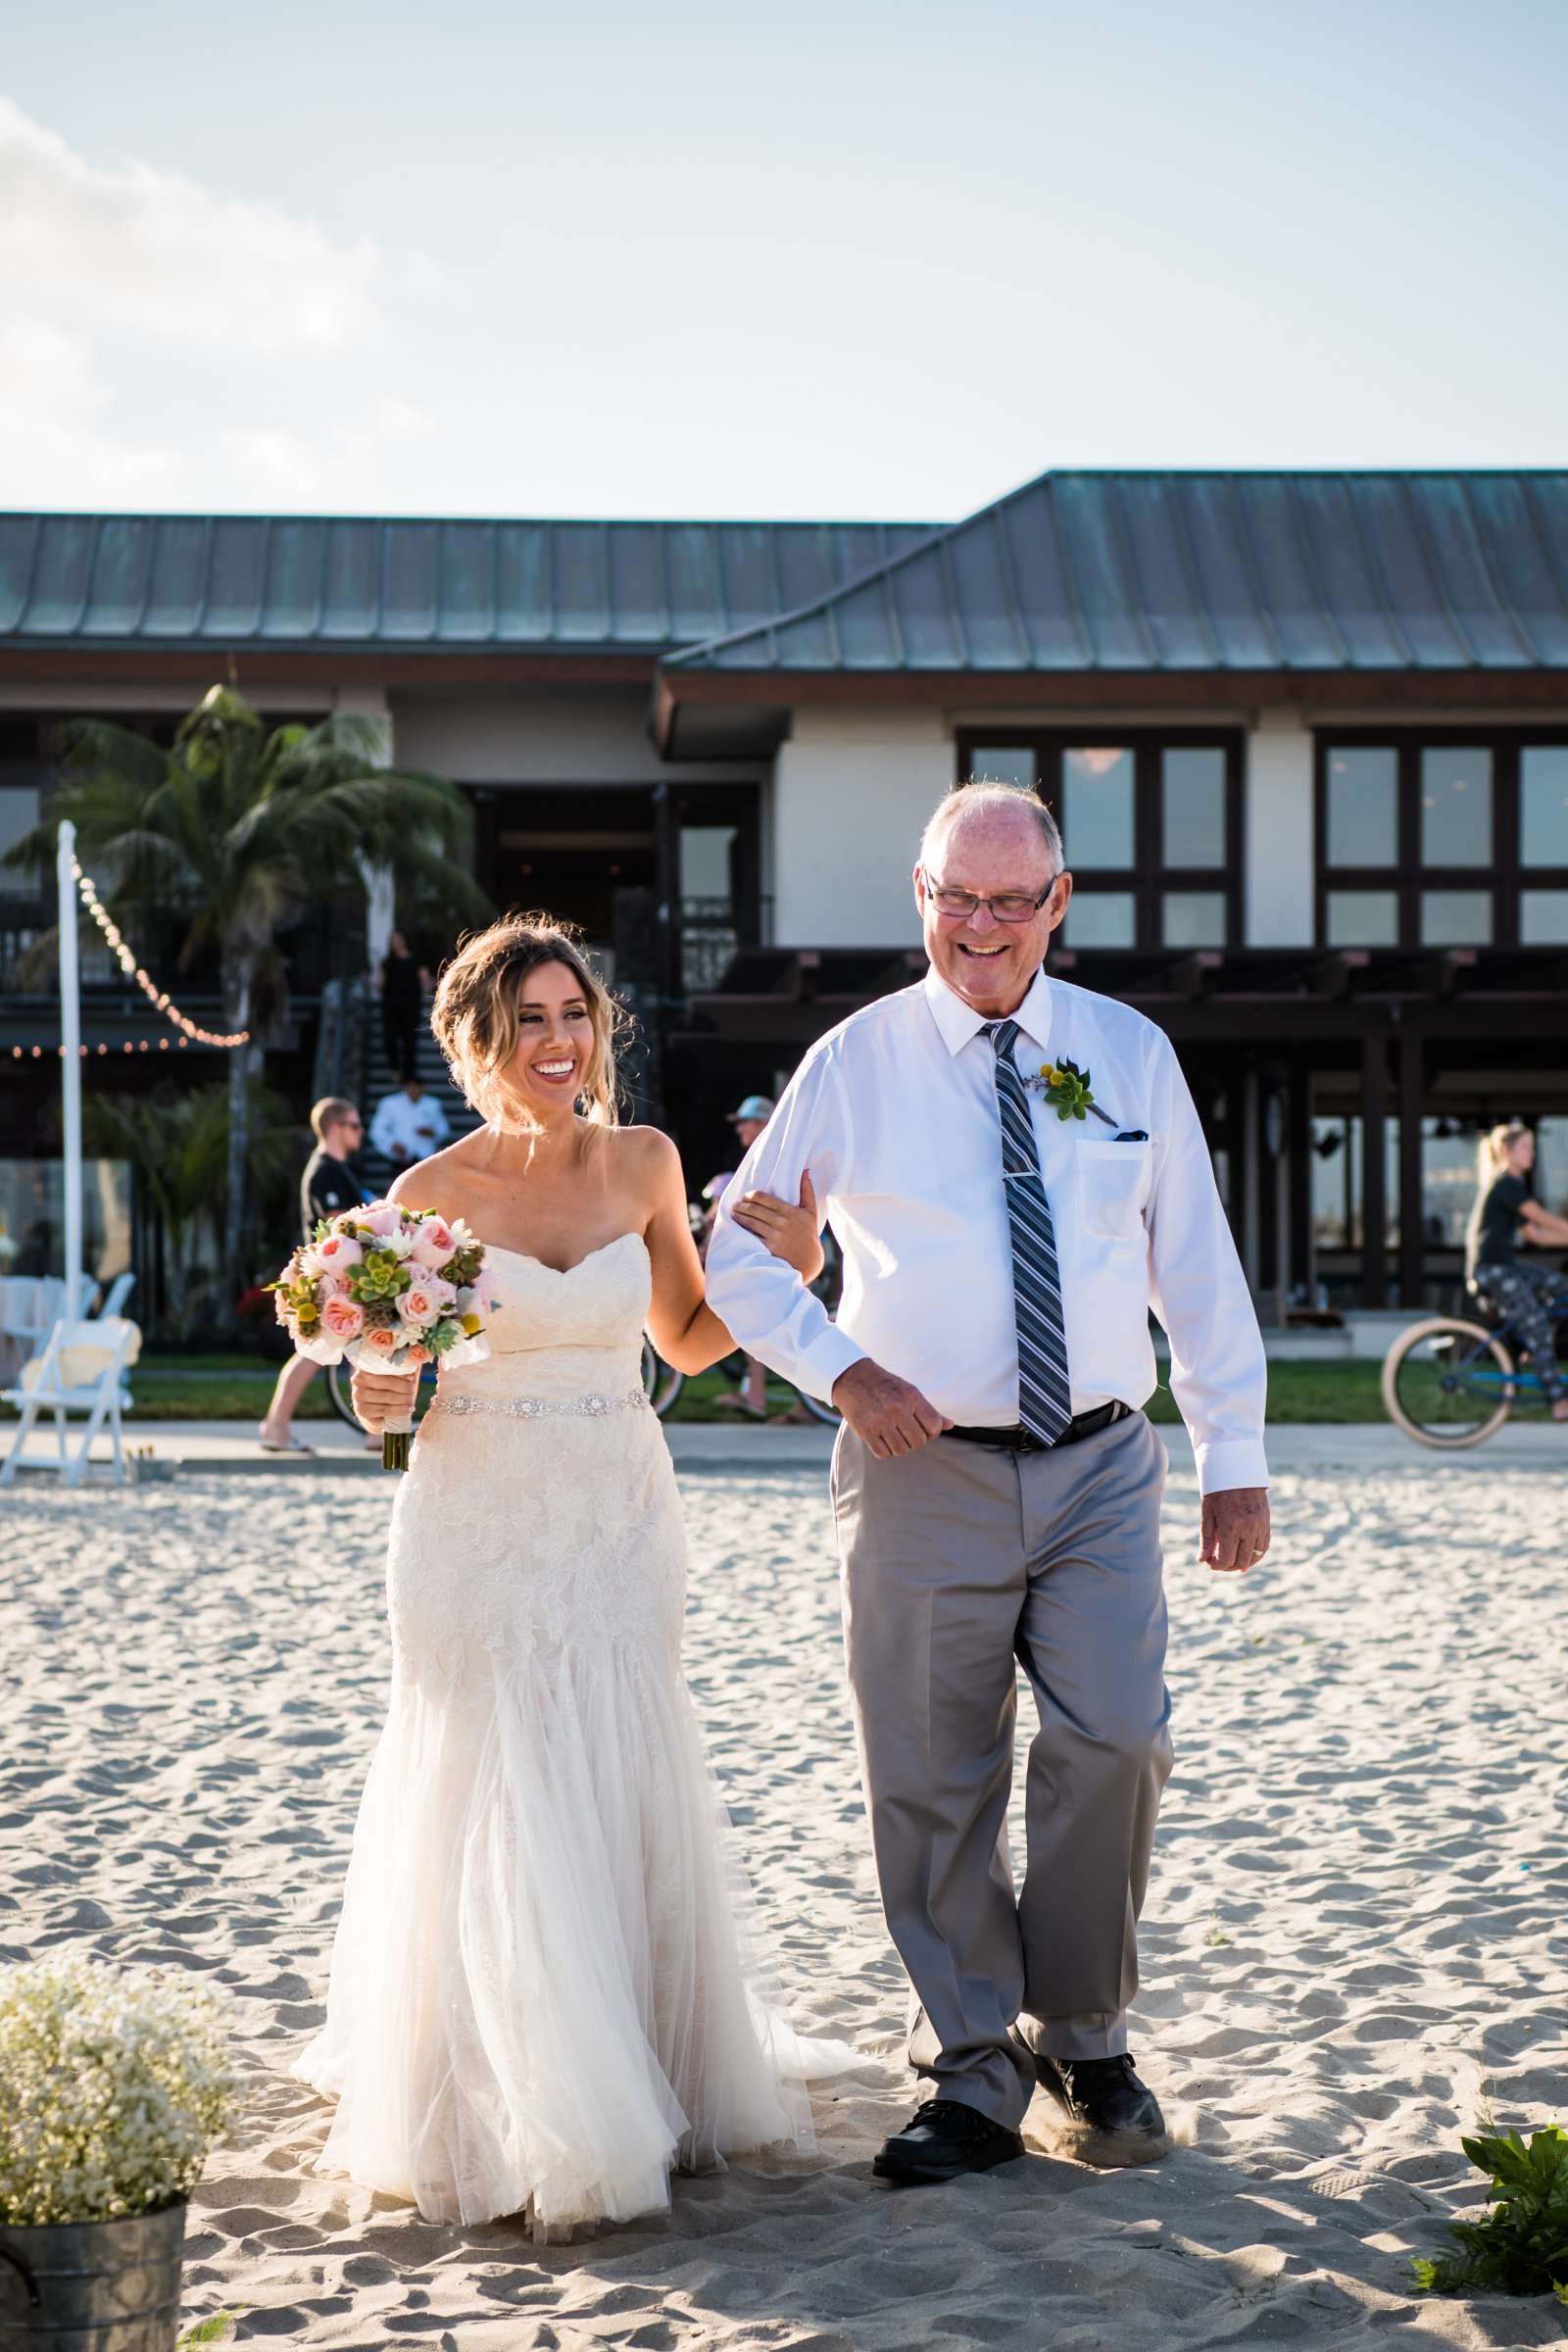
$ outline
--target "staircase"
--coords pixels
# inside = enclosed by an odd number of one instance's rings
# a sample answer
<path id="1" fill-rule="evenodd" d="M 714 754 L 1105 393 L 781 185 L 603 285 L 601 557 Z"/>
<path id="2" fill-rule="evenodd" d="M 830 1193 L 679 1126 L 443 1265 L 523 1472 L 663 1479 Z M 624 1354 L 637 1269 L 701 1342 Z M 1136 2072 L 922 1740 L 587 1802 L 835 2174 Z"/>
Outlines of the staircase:
<path id="1" fill-rule="evenodd" d="M 370 1148 L 368 1137 L 375 1110 L 387 1094 L 398 1091 L 401 1074 L 384 1056 L 379 1005 L 372 1000 L 367 1008 L 363 1044 L 364 1088 L 360 1106 L 366 1129 L 366 1141 L 356 1157 L 356 1169 L 368 1193 L 378 1198 L 388 1190 L 401 1168 Z M 483 1123 L 452 1083 L 440 1051 L 426 1024 L 421 1022 L 416 1039 L 416 1071 L 424 1083 L 426 1098 L 437 1102 L 450 1124 L 450 1142 Z"/>

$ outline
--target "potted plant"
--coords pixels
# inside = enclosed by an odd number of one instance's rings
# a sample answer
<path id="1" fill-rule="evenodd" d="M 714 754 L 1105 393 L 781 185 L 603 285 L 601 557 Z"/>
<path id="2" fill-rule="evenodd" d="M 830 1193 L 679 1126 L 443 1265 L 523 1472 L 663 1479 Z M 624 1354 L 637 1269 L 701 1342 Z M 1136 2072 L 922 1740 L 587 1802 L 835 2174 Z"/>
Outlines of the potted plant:
<path id="1" fill-rule="evenodd" d="M 238 2113 L 238 2082 L 226 2052 L 225 2016 L 212 1993 L 189 1979 L 154 1969 L 121 1970 L 78 1952 L 0 1969 L 0 2352 L 172 2352 L 177 2328 L 185 2201 L 210 2149 Z"/>

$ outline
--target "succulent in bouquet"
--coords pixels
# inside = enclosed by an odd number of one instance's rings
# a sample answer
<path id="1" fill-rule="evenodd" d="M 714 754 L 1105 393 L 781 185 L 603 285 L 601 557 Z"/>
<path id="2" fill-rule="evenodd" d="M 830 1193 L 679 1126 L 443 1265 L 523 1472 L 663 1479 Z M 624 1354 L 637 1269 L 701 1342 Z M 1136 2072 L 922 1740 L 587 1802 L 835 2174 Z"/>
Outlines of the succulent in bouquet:
<path id="1" fill-rule="evenodd" d="M 481 1292 L 484 1247 L 464 1223 L 379 1200 L 319 1222 L 312 1239 L 295 1251 L 271 1289 L 276 1312 L 297 1352 L 314 1361 L 394 1373 L 416 1372 L 432 1362 L 461 1366 L 482 1360 L 490 1353 L 486 1326 L 490 1304 Z M 408 1415 L 383 1427 L 383 1466 L 403 1470 L 408 1466 L 414 1420 Z"/>

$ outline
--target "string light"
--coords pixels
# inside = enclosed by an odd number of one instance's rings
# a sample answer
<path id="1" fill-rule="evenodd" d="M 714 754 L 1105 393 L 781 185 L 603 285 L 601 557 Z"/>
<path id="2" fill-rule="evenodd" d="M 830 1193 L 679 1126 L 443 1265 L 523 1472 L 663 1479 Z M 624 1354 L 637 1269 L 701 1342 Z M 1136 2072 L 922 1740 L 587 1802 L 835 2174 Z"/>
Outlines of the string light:
<path id="1" fill-rule="evenodd" d="M 96 887 L 75 858 L 72 863 L 80 896 L 124 973 L 133 978 L 151 1004 L 180 1034 L 180 1046 L 192 1042 L 230 1051 L 249 1042 L 249 1030 L 225 1034 L 207 1031 L 187 1017 L 140 965 L 98 896 Z M 129 1042 L 122 1049 L 128 1054 L 138 1049 Z M 32 1049 L 35 1058 L 42 1051 L 38 1048 Z M 14 1057 L 20 1057 L 20 1049 L 14 1049 Z M 139 1050 L 148 1051 L 145 1040 Z"/>
<path id="2" fill-rule="evenodd" d="M 122 1044 L 123 1053 L 179 1050 L 188 1050 L 190 1040 L 182 1036 L 175 1039 L 161 1038 L 155 1041 L 145 1040 Z M 59 1058 L 64 1058 L 66 1050 L 63 1045 L 53 1047 L 13 1045 L 10 1050 L 12 1060 L 39 1059 L 50 1054 Z M 108 1055 L 112 1048 L 106 1043 L 99 1043 L 95 1046 L 82 1045 L 76 1050 L 80 1058 Z"/>

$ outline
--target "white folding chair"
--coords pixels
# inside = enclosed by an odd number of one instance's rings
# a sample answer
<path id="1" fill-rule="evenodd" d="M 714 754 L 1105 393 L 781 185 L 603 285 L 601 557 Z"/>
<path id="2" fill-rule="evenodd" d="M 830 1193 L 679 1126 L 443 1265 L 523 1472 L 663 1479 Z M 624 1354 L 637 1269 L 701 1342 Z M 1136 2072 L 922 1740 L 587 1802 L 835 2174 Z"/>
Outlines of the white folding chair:
<path id="1" fill-rule="evenodd" d="M 140 1352 L 140 1328 L 125 1318 L 56 1323 L 42 1354 L 24 1366 L 17 1386 L 0 1393 L 0 1400 L 20 1406 L 21 1418 L 0 1473 L 0 1488 L 13 1482 L 28 1439 L 41 1414 L 53 1415 L 57 1453 L 27 1466 L 59 1470 L 67 1487 L 79 1486 L 87 1470 L 93 1439 L 107 1423 L 112 1439 L 116 1481 L 124 1482 L 122 1438 L 122 1380 Z M 70 1448 L 69 1415 L 86 1413 L 86 1424 L 74 1453 Z"/>
<path id="2" fill-rule="evenodd" d="M 98 1311 L 98 1319 L 112 1319 L 120 1316 L 135 1281 L 134 1271 L 125 1270 L 115 1277 Z"/>

